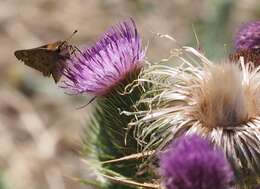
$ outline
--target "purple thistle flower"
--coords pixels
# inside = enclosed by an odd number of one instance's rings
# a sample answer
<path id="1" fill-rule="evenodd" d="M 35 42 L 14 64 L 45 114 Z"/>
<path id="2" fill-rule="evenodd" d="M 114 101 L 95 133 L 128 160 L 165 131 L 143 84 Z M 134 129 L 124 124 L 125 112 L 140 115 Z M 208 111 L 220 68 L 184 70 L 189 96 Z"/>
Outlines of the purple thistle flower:
<path id="1" fill-rule="evenodd" d="M 208 141 L 200 137 L 195 135 L 188 136 L 182 137 L 175 142 L 170 145 L 167 151 L 162 154 L 160 158 L 160 171 L 164 184 L 167 189 L 225 189 L 229 188 L 233 180 L 233 173 L 229 164 L 222 151 L 214 150 Z"/>
<path id="2" fill-rule="evenodd" d="M 253 49 L 255 50 L 260 48 L 260 21 L 253 21 L 243 24 L 237 33 L 235 37 L 234 45 L 236 50 L 236 51 L 241 50 L 246 50 Z"/>
<path id="3" fill-rule="evenodd" d="M 89 93 L 98 96 L 106 95 L 109 91 L 123 80 L 126 76 L 142 67 L 141 61 L 144 56 L 144 52 L 141 46 L 141 40 L 134 22 L 131 18 L 129 21 L 122 22 L 122 23 L 109 29 L 99 41 L 93 46 L 84 50 L 79 57 L 75 56 L 70 61 L 67 68 L 64 73 L 65 76 L 64 87 L 69 89 L 77 93 Z"/>

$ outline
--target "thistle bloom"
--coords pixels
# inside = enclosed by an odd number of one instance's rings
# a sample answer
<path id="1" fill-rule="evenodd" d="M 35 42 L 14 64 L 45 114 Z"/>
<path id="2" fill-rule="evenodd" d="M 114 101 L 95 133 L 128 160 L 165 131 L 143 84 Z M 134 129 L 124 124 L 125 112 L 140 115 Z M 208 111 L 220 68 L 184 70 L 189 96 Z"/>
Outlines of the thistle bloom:
<path id="1" fill-rule="evenodd" d="M 160 159 L 160 171 L 163 181 L 163 182 L 167 189 L 226 189 L 230 187 L 233 181 L 234 176 L 230 166 L 222 151 L 214 150 L 208 141 L 196 135 L 182 137 L 173 142 L 161 156 Z"/>
<path id="2" fill-rule="evenodd" d="M 145 71 L 140 78 L 140 81 L 146 81 L 153 84 L 153 88 L 146 92 L 141 99 L 138 104 L 146 104 L 149 108 L 145 111 L 142 109 L 136 112 L 138 120 L 130 124 L 138 127 L 137 137 L 140 142 L 145 141 L 143 145 L 143 149 L 163 149 L 172 140 L 179 136 L 194 133 L 209 139 L 216 146 L 220 147 L 231 161 L 236 171 L 243 174 L 251 173 L 260 176 L 260 80 L 260 67 L 255 67 L 251 64 L 245 64 L 241 61 L 240 65 L 227 62 L 216 64 L 210 61 L 203 55 L 191 47 L 184 47 L 181 49 L 177 49 L 179 53 L 175 59 L 181 62 L 181 66 L 172 67 L 163 65 L 156 65 L 152 66 Z"/>
<path id="3" fill-rule="evenodd" d="M 117 26 L 110 28 L 98 42 L 93 46 L 84 50 L 81 55 L 73 57 L 68 64 L 68 67 L 64 73 L 65 77 L 65 87 L 76 93 L 85 93 L 93 94 L 97 96 L 101 96 L 106 94 L 123 79 L 127 75 L 137 70 L 141 67 L 141 61 L 144 57 L 144 53 L 141 47 L 141 41 L 134 22 L 132 19 L 130 21 L 126 21 L 121 23 Z"/>
<path id="4" fill-rule="evenodd" d="M 239 30 L 236 35 L 235 37 L 235 41 L 234 43 L 236 51 L 241 50 L 255 49 L 259 49 L 260 47 L 260 21 L 253 21 L 251 22 L 245 23 Z"/>
<path id="5" fill-rule="evenodd" d="M 234 40 L 235 53 L 231 54 L 230 56 L 230 60 L 237 62 L 242 56 L 244 59 L 245 63 L 249 62 L 253 62 L 256 66 L 260 65 L 260 58 L 259 54 L 260 46 L 260 21 L 253 21 L 247 23 L 242 26 L 241 27 L 237 33 Z"/>

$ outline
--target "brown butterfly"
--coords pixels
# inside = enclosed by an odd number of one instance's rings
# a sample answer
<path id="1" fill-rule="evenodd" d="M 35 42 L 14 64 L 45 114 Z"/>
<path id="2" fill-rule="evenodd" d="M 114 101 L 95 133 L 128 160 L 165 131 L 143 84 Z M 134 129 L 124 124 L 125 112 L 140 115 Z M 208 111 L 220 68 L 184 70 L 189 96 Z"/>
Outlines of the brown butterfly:
<path id="1" fill-rule="evenodd" d="M 26 65 L 39 71 L 45 76 L 48 77 L 52 76 L 56 84 L 59 81 L 62 75 L 62 69 L 63 71 L 66 67 L 66 61 L 70 58 L 74 51 L 73 50 L 73 46 L 68 44 L 68 40 L 78 31 L 76 29 L 71 36 L 66 40 L 61 40 L 45 45 L 35 48 L 15 51 L 14 53 L 17 59 L 23 61 L 25 65 Z"/>
<path id="2" fill-rule="evenodd" d="M 260 65 L 260 50 L 258 49 L 241 49 L 243 50 L 239 50 L 234 53 L 230 54 L 229 57 L 230 61 L 233 62 L 238 62 L 240 58 L 240 57 L 244 57 L 244 62 L 246 63 L 251 62 L 256 66 Z"/>

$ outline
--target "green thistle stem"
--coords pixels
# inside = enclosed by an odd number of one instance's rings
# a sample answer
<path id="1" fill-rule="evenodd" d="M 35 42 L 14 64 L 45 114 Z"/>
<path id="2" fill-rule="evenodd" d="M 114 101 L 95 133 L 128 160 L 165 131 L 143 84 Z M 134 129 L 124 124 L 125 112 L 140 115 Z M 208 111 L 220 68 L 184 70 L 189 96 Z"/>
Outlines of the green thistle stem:
<path id="1" fill-rule="evenodd" d="M 136 178 L 136 174 L 138 170 L 138 165 L 143 161 L 139 159 L 130 159 L 126 161 L 122 161 L 102 164 L 102 162 L 120 158 L 133 154 L 138 153 L 138 145 L 132 133 L 134 129 L 129 129 L 128 125 L 134 117 L 120 114 L 120 111 L 133 111 L 133 106 L 139 99 L 143 93 L 141 88 L 136 87 L 131 93 L 122 95 L 127 84 L 133 82 L 138 76 L 140 70 L 133 72 L 125 77 L 126 79 L 122 81 L 119 85 L 112 89 L 105 97 L 101 97 L 97 99 L 97 105 L 90 123 L 85 140 L 84 150 L 88 155 L 97 157 L 96 158 L 100 161 L 101 175 L 103 170 L 110 170 L 119 174 L 126 178 L 136 179 L 138 181 L 144 181 L 145 179 Z M 121 189 L 122 188 L 131 188 L 133 187 L 124 186 L 110 182 L 105 188 Z"/>

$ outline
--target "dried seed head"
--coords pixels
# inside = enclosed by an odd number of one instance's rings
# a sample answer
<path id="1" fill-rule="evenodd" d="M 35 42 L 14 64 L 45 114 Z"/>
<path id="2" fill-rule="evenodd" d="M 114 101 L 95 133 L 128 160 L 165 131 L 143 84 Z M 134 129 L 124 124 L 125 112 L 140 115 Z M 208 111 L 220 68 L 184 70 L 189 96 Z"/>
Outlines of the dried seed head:
<path id="1" fill-rule="evenodd" d="M 143 75 L 139 81 L 146 81 L 153 84 L 153 88 L 146 92 L 138 103 L 141 104 L 146 104 L 149 109 L 136 112 L 138 116 L 138 121 L 131 123 L 138 126 L 137 136 L 144 149 L 162 149 L 172 140 L 182 135 L 195 133 L 208 139 L 217 146 L 222 148 L 227 156 L 231 161 L 237 171 L 250 170 L 259 176 L 260 174 L 260 106 L 260 67 L 255 67 L 251 64 L 245 64 L 243 61 L 238 64 L 232 64 L 229 62 L 215 64 L 210 61 L 203 55 L 194 49 L 189 47 L 184 47 L 181 54 L 176 57 L 182 62 L 181 66 L 172 67 L 163 65 L 155 65 L 150 67 Z"/>

